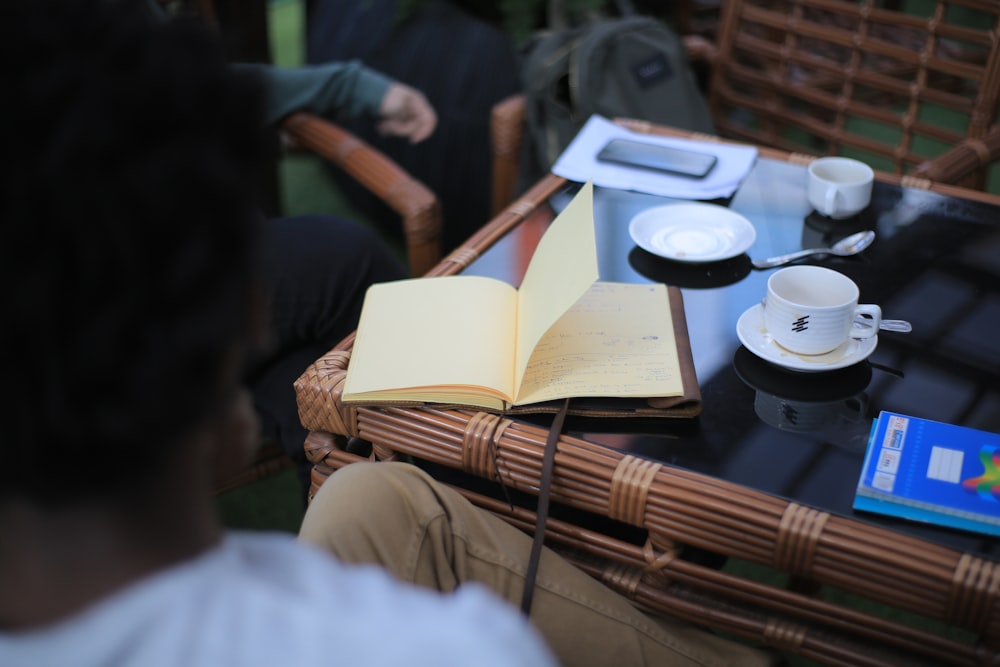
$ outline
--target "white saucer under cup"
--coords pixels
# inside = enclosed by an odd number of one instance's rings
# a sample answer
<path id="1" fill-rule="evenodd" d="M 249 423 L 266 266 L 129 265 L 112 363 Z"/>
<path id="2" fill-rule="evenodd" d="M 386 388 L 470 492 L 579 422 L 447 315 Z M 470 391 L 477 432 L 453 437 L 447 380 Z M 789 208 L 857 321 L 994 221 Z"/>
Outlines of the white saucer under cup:
<path id="1" fill-rule="evenodd" d="M 767 294 L 764 301 L 764 326 L 778 344 L 792 352 L 805 355 L 825 354 L 837 348 L 850 338 L 864 339 L 876 335 L 881 321 L 881 308 L 874 304 L 858 304 L 859 288 L 850 278 L 834 270 L 819 266 L 801 265 L 781 269 L 770 276 L 767 285 Z M 864 325 L 855 328 L 855 320 Z"/>
<path id="2" fill-rule="evenodd" d="M 744 312 L 737 322 L 737 331 L 740 341 L 751 353 L 765 361 L 789 371 L 808 373 L 826 372 L 844 368 L 857 364 L 868 358 L 876 349 L 878 340 L 877 336 L 862 339 L 850 338 L 842 344 L 828 353 L 816 355 L 806 355 L 795 353 L 777 344 L 764 326 L 763 305 L 757 303 Z"/>

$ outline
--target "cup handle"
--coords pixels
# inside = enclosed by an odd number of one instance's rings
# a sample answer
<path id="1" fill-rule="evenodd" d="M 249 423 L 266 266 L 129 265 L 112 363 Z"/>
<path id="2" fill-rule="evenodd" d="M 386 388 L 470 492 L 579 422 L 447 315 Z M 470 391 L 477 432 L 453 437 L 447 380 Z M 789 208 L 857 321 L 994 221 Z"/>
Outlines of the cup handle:
<path id="1" fill-rule="evenodd" d="M 875 304 L 860 304 L 854 310 L 854 324 L 850 334 L 852 338 L 861 339 L 873 337 L 877 334 L 880 328 L 881 320 L 881 307 Z"/>
<path id="2" fill-rule="evenodd" d="M 824 214 L 831 217 L 836 211 L 835 206 L 836 202 L 837 188 L 832 186 L 827 188 L 825 195 L 825 202 L 824 200 L 825 209 Z"/>

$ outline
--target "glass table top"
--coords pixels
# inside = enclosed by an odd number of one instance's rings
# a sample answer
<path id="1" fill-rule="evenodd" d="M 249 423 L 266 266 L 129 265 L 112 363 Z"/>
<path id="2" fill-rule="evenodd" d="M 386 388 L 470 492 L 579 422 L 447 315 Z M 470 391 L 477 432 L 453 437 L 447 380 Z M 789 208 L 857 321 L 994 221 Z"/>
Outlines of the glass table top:
<path id="1" fill-rule="evenodd" d="M 854 219 L 834 222 L 812 212 L 805 198 L 805 167 L 761 158 L 731 201 L 718 201 L 747 218 L 756 228 L 756 240 L 744 255 L 713 263 L 687 264 L 665 259 L 638 248 L 627 231 L 630 220 L 641 211 L 670 201 L 658 196 L 595 188 L 594 211 L 601 280 L 625 282 L 662 282 L 682 288 L 693 357 L 702 393 L 703 411 L 697 419 L 569 419 L 568 430 L 589 440 L 738 483 L 839 514 L 889 526 L 960 549 L 1000 559 L 1000 544 L 988 537 L 856 512 L 851 507 L 872 420 L 883 409 L 1000 433 L 1000 207 L 882 182 L 875 183 L 871 206 Z M 876 349 L 868 359 L 841 369 L 818 373 L 803 373 L 773 366 L 744 347 L 737 336 L 737 320 L 760 301 L 773 269 L 753 270 L 750 260 L 829 244 L 859 229 L 875 229 L 876 242 L 858 257 L 814 257 L 806 261 L 839 270 L 859 284 L 862 303 L 879 303 L 885 318 L 909 320 L 912 333 L 881 332 Z M 517 284 L 529 249 L 513 236 L 503 238 L 464 272 L 492 276 Z M 571 185 L 550 200 L 556 211 L 568 202 L 579 185 Z"/>

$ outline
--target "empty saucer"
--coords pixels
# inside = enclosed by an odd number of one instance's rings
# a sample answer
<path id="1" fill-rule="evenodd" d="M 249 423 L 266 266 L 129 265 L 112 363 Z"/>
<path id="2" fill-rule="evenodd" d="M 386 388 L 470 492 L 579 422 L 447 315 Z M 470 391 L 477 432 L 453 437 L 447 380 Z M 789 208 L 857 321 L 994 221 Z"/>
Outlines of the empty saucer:
<path id="1" fill-rule="evenodd" d="M 745 347 L 757 356 L 769 362 L 787 369 L 806 372 L 820 372 L 844 368 L 860 362 L 872 354 L 877 346 L 877 336 L 863 339 L 849 339 L 830 352 L 816 355 L 803 355 L 792 352 L 777 344 L 766 330 L 763 318 L 763 307 L 757 303 L 742 314 L 737 323 L 738 337 Z"/>
<path id="2" fill-rule="evenodd" d="M 745 217 L 723 206 L 704 203 L 679 203 L 655 207 L 640 212 L 630 221 L 629 234 L 639 247 L 658 256 L 681 262 L 713 262 L 738 256 L 752 246 L 756 239 L 755 228 Z"/>

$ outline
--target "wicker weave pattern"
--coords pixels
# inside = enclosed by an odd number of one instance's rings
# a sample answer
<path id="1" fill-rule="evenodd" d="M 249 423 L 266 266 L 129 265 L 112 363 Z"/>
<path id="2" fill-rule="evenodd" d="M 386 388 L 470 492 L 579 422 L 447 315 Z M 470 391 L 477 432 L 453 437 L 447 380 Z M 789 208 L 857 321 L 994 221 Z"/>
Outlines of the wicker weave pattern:
<path id="1" fill-rule="evenodd" d="M 996 582 L 996 564 L 881 529 L 811 509 L 689 471 L 660 467 L 648 489 L 646 517 L 641 524 L 650 531 L 650 541 L 641 547 L 553 520 L 547 537 L 581 567 L 638 602 L 832 664 L 916 664 L 918 654 L 933 664 L 977 664 L 997 634 L 1000 603 Z M 475 414 L 447 411 L 414 411 L 409 416 L 397 411 L 378 411 L 362 417 L 362 437 L 381 443 L 384 447 L 457 468 L 463 465 L 464 430 Z M 613 501 L 614 472 L 627 456 L 572 438 L 559 440 L 552 500 L 606 516 Z M 981 633 L 983 645 L 975 647 L 845 608 L 812 594 L 812 587 L 827 585 Z M 512 488 L 530 492 L 537 490 L 545 433 L 539 429 L 515 423 L 507 427 L 497 443 L 496 476 Z M 791 589 L 772 587 L 676 558 L 676 548 L 657 548 L 656 544 L 685 544 L 779 568 L 790 562 L 795 574 L 814 585 Z M 327 444 L 313 481 L 317 486 L 332 471 L 357 459 L 338 449 L 330 436 L 313 432 L 311 440 Z M 471 500 L 529 532 L 534 518 L 531 512 L 466 491 Z"/>
<path id="2" fill-rule="evenodd" d="M 642 459 L 632 456 L 625 456 L 617 465 L 612 475 L 608 507 L 608 517 L 638 526 L 643 525 L 649 491 L 656 474 L 662 466 L 652 461 Z"/>
<path id="3" fill-rule="evenodd" d="M 744 0 L 723 3 L 717 54 L 713 62 L 710 102 L 717 127 L 721 135 L 787 150 L 818 154 L 848 154 L 869 162 L 874 168 L 902 175 L 967 138 L 982 139 L 996 120 L 1000 80 L 999 12 L 997 3 L 980 0 L 935 1 L 918 14 L 908 2 L 909 13 L 890 9 L 881 1 L 842 2 L 837 0 Z M 946 119 L 964 126 L 964 130 L 949 129 Z"/>
<path id="4" fill-rule="evenodd" d="M 935 190 L 940 183 L 984 190 L 987 170 L 1000 156 L 1000 128 L 997 124 L 1000 98 L 1000 3 L 995 0 L 927 0 L 921 3 L 892 0 L 725 0 L 715 41 L 699 35 L 684 35 L 685 51 L 694 67 L 707 66 L 710 74 L 706 95 L 719 136 L 799 155 L 805 162 L 821 155 L 846 155 L 864 160 L 877 169 L 904 178 L 909 186 Z M 495 105 L 491 118 L 494 210 L 500 209 L 514 197 L 525 121 L 524 96 L 518 94 Z"/>

